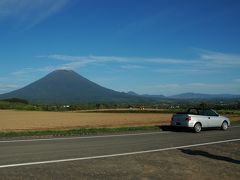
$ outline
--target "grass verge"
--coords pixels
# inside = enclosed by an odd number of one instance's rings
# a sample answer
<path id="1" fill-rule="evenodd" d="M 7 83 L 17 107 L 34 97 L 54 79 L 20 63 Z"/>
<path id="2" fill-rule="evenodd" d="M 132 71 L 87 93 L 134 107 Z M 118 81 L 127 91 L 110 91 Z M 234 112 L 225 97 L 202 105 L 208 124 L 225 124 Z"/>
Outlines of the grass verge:
<path id="1" fill-rule="evenodd" d="M 240 121 L 231 121 L 231 125 L 234 125 L 232 126 L 236 125 L 240 125 Z"/>
<path id="2" fill-rule="evenodd" d="M 159 127 L 157 126 L 142 126 L 138 127 L 129 127 L 111 128 L 82 128 L 78 129 L 60 130 L 50 130 L 32 131 L 18 131 L 4 132 L 0 132 L 0 137 L 12 137 L 39 136 L 64 136 L 83 135 L 95 134 L 108 133 L 126 132 L 137 131 L 155 130 L 159 130 Z"/>

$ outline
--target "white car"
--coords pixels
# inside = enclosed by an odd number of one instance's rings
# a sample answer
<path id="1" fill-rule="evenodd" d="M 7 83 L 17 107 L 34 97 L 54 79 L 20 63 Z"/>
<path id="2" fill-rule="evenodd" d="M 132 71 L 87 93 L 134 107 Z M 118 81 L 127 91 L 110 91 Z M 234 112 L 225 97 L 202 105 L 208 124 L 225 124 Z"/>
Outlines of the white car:
<path id="1" fill-rule="evenodd" d="M 221 116 L 213 110 L 211 109 L 191 108 L 185 113 L 177 113 L 172 116 L 171 125 L 171 126 L 176 127 L 186 127 L 191 128 L 197 133 L 201 131 L 203 127 L 204 128 L 220 127 L 222 130 L 227 130 L 230 125 L 230 121 L 227 117 Z"/>

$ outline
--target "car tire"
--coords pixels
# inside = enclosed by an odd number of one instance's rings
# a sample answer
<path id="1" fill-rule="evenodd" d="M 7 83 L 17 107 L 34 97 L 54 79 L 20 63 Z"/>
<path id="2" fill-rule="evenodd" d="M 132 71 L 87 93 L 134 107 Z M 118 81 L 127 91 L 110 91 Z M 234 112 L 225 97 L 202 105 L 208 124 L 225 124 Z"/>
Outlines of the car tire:
<path id="1" fill-rule="evenodd" d="M 200 123 L 197 123 L 195 124 L 193 129 L 195 133 L 199 133 L 202 129 L 202 127 Z"/>
<path id="2" fill-rule="evenodd" d="M 223 130 L 227 130 L 228 128 L 228 123 L 225 121 L 224 121 L 221 126 L 222 131 Z"/>

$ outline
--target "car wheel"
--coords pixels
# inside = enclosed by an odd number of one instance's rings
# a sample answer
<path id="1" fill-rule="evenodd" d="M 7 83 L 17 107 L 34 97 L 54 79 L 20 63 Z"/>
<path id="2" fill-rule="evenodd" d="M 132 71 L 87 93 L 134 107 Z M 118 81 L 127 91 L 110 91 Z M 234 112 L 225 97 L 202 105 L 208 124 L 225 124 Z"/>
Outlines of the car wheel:
<path id="1" fill-rule="evenodd" d="M 196 123 L 194 126 L 194 129 L 193 129 L 195 133 L 199 133 L 201 131 L 202 127 L 200 123 Z"/>
<path id="2" fill-rule="evenodd" d="M 228 128 L 228 123 L 225 121 L 224 121 L 221 126 L 222 131 L 223 130 L 227 130 Z"/>

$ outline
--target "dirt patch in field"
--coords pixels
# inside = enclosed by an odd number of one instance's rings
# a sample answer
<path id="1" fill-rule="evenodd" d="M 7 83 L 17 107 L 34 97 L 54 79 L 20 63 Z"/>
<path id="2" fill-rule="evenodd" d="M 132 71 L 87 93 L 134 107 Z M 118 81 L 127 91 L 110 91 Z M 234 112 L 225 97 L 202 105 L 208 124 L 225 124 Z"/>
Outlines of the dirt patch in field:
<path id="1" fill-rule="evenodd" d="M 172 114 L 150 113 L 89 113 L 67 112 L 48 112 L 26 111 L 0 110 L 0 131 L 35 130 L 59 129 L 82 128 L 112 127 L 142 126 L 160 125 L 165 124 L 169 124 Z"/>

